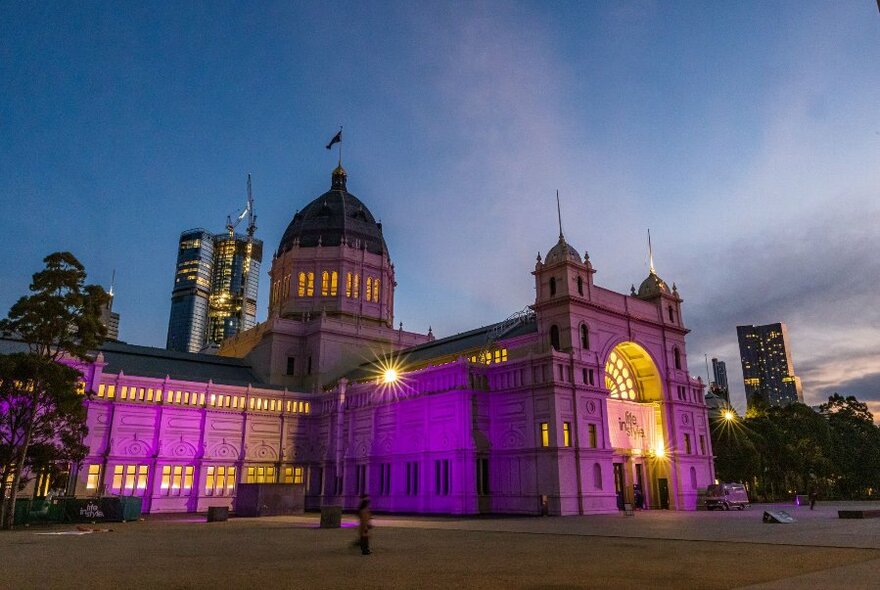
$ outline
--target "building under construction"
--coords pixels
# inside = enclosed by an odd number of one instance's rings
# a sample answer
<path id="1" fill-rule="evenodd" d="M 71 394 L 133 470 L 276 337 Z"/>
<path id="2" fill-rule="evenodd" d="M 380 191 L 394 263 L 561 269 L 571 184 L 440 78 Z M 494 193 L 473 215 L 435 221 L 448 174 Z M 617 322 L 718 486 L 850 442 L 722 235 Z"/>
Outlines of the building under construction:
<path id="1" fill-rule="evenodd" d="M 248 200 L 244 209 L 236 217 L 228 216 L 225 233 L 215 234 L 201 228 L 191 229 L 180 233 L 166 348 L 183 352 L 197 352 L 215 347 L 225 339 L 256 325 L 256 305 L 260 266 L 262 259 L 262 242 L 254 237 L 256 219 L 249 175 L 248 180 Z M 247 221 L 245 233 L 237 233 L 236 229 L 243 221 Z"/>

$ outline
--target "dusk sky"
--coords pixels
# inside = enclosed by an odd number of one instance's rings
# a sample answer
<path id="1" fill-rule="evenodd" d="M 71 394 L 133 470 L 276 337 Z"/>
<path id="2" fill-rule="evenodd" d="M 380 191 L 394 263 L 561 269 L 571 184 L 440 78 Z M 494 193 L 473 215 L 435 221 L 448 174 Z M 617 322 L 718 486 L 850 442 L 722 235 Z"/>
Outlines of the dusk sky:
<path id="1" fill-rule="evenodd" d="M 165 347 L 178 235 L 192 226 L 222 232 L 227 215 L 245 206 L 247 173 L 252 173 L 259 237 L 266 243 L 257 318 L 266 318 L 270 257 L 294 212 L 328 189 L 337 154 L 323 148 L 341 124 L 349 189 L 381 220 L 397 276 L 395 323 L 441 337 L 504 319 L 534 301 L 533 271 L 536 253 L 546 254 L 558 237 L 555 191 L 560 190 L 565 238 L 582 253 L 588 249 L 599 285 L 626 293 L 647 276 L 646 229 L 651 228 L 657 272 L 683 296 L 690 374 L 706 378 L 704 354 L 726 360 L 736 407 L 745 408 L 735 325 L 787 322 L 796 372 L 803 380 L 806 403 L 819 404 L 833 391 L 856 396 L 880 411 L 880 16 L 875 0 L 829 2 L 327 2 L 83 3 L 0 1 L 0 244 L 7 262 L 0 273 L 0 316 L 22 295 L 48 252 L 70 250 L 85 264 L 91 281 L 108 287 L 113 270 L 122 341 Z"/>

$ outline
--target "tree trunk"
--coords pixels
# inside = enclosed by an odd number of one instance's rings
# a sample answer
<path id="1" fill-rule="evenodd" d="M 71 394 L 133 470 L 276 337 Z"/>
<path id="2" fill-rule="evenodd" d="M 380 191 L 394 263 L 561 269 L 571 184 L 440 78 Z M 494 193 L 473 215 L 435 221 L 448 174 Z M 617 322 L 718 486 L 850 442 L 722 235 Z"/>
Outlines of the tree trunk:
<path id="1" fill-rule="evenodd" d="M 27 451 L 31 442 L 36 414 L 36 405 L 38 402 L 38 393 L 35 393 L 32 400 L 32 412 L 28 421 L 27 431 L 18 456 L 17 463 L 13 468 L 14 469 L 13 480 L 11 484 L 10 497 L 6 502 L 3 510 L 2 529 L 9 530 L 14 527 L 14 511 L 18 489 L 27 456 Z"/>

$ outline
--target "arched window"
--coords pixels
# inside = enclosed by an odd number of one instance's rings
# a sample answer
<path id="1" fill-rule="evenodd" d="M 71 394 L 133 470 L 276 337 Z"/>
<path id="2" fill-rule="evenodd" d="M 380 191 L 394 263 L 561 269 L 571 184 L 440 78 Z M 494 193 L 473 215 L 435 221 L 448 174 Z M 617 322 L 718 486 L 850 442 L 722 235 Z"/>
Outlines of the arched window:
<path id="1" fill-rule="evenodd" d="M 682 368 L 681 363 L 681 357 L 680 350 L 676 347 L 675 346 L 673 350 L 674 360 L 674 366 L 677 370 Z"/>
<path id="2" fill-rule="evenodd" d="M 366 287 L 365 291 L 366 301 L 372 301 L 372 296 L 373 278 L 369 276 L 366 280 Z"/>
<path id="3" fill-rule="evenodd" d="M 694 467 L 690 467 L 690 475 L 691 485 L 692 489 L 697 489 L 697 476 L 696 471 Z"/>
<path id="4" fill-rule="evenodd" d="M 588 327 L 584 324 L 582 324 L 580 330 L 581 340 L 581 344 L 582 348 L 586 350 L 590 348 L 589 337 L 589 331 Z"/>
<path id="5" fill-rule="evenodd" d="M 560 350 L 560 340 L 559 329 L 557 325 L 552 325 L 550 329 L 550 341 L 551 347 L 555 350 Z"/>
<path id="6" fill-rule="evenodd" d="M 330 280 L 328 271 L 322 271 L 321 296 L 328 296 L 330 289 Z"/>
<path id="7" fill-rule="evenodd" d="M 600 491 L 603 487 L 602 476 L 602 472 L 601 467 L 599 463 L 594 463 L 593 470 L 594 488 Z"/>
<path id="8" fill-rule="evenodd" d="M 555 277 L 551 277 L 549 283 L 550 292 L 550 296 L 555 296 L 556 292 L 556 281 Z"/>
<path id="9" fill-rule="evenodd" d="M 380 279 L 376 278 L 373 283 L 373 299 L 374 303 L 379 301 L 380 284 Z"/>
<path id="10" fill-rule="evenodd" d="M 338 284 L 338 275 L 337 271 L 332 271 L 330 278 L 330 296 L 337 296 Z"/>
<path id="11" fill-rule="evenodd" d="M 299 297 L 304 297 L 306 293 L 306 273 L 301 271 L 298 275 L 298 289 L 297 293 Z"/>
<path id="12" fill-rule="evenodd" d="M 308 272 L 307 276 L 306 295 L 311 298 L 314 294 L 314 272 Z"/>
<path id="13" fill-rule="evenodd" d="M 360 294 L 360 274 L 355 273 L 353 277 L 353 281 L 352 298 L 359 298 Z"/>
<path id="14" fill-rule="evenodd" d="M 672 305 L 668 305 L 668 315 L 670 323 L 675 321 L 674 316 L 674 310 Z"/>
<path id="15" fill-rule="evenodd" d="M 584 292 L 583 291 L 583 281 L 582 277 L 578 276 L 577 281 L 577 287 L 579 295 L 583 296 Z"/>

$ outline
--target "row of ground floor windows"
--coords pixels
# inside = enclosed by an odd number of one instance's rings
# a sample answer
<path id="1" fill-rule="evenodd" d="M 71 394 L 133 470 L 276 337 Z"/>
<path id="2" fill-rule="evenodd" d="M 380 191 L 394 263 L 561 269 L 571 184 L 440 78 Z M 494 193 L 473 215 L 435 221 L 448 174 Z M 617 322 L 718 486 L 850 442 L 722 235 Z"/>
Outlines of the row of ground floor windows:
<path id="1" fill-rule="evenodd" d="M 149 484 L 150 466 L 143 464 L 117 464 L 112 466 L 111 477 L 104 485 L 112 494 L 127 495 L 145 495 Z M 161 496 L 190 496 L 194 486 L 194 465 L 178 465 L 159 466 L 160 478 L 158 482 L 157 494 Z M 304 468 L 300 466 L 283 466 L 280 471 L 274 466 L 247 466 L 244 471 L 243 483 L 271 483 L 302 484 L 304 480 Z M 229 465 L 212 465 L 205 468 L 204 495 L 233 495 L 236 483 L 237 467 Z M 87 471 L 86 486 L 87 491 L 100 491 L 103 465 L 99 464 L 90 464 Z"/>

